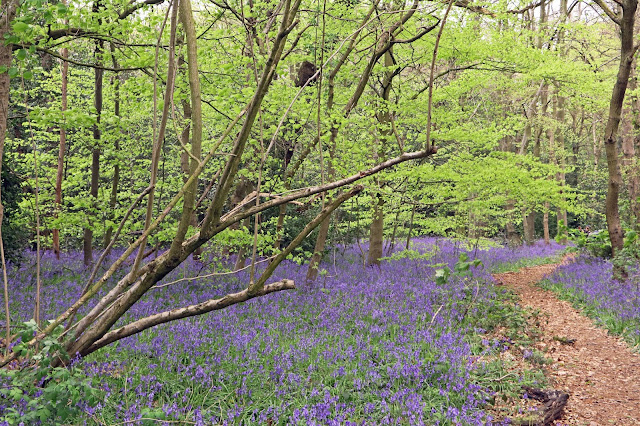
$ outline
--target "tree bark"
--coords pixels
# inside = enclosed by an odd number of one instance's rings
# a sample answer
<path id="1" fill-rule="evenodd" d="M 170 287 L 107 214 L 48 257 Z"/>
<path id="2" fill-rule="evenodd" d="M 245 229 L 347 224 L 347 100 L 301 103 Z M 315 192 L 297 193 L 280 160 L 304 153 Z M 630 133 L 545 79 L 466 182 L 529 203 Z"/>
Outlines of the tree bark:
<path id="1" fill-rule="evenodd" d="M 384 227 L 384 198 L 379 192 L 374 198 L 374 206 L 372 222 L 370 228 L 369 248 L 367 260 L 368 265 L 380 265 L 380 259 L 383 255 Z"/>
<path id="2" fill-rule="evenodd" d="M 190 173 L 189 154 L 186 150 L 190 142 L 190 123 L 192 116 L 192 109 L 189 100 L 185 98 L 181 102 L 183 109 L 183 113 L 186 124 L 181 135 L 181 140 L 183 147 L 181 154 L 181 168 L 183 173 L 184 183 L 188 180 Z M 194 228 L 198 226 L 198 219 L 196 210 L 194 208 L 192 211 L 190 223 Z M 199 247 L 193 254 L 194 259 L 199 259 L 202 252 L 202 247 Z M 179 66 L 184 65 L 184 57 L 179 57 Z"/>
<path id="3" fill-rule="evenodd" d="M 68 75 L 68 62 L 63 59 L 61 65 L 61 100 L 62 122 L 60 129 L 59 147 L 56 176 L 55 191 L 55 201 L 54 216 L 56 220 L 61 209 L 62 201 L 62 185 L 64 169 L 64 161 L 66 146 L 66 123 L 64 114 L 67 109 Z M 58 260 L 60 257 L 60 245 L 59 230 L 56 226 L 52 231 L 52 243 L 54 254 Z M 65 46 L 60 53 L 63 58 L 68 58 L 68 50 Z"/>
<path id="4" fill-rule="evenodd" d="M 617 79 L 612 92 L 609 109 L 609 113 L 604 135 L 604 141 L 608 170 L 608 189 L 606 199 L 606 218 L 612 250 L 613 257 L 623 248 L 624 236 L 619 213 L 619 195 L 623 183 L 620 169 L 619 156 L 616 144 L 624 99 L 629 80 L 632 62 L 636 49 L 633 44 L 634 37 L 635 14 L 637 7 L 637 0 L 627 0 L 622 3 L 622 16 L 619 21 L 621 43 L 620 48 L 620 58 Z M 595 1 L 602 7 L 607 7 L 601 0 Z"/>
<path id="5" fill-rule="evenodd" d="M 549 202 L 545 202 L 544 206 L 543 219 L 543 237 L 545 244 L 549 245 L 550 243 L 549 219 L 549 209 L 550 207 Z"/>
<path id="6" fill-rule="evenodd" d="M 5 71 L 0 73 L 0 175 L 2 170 L 3 158 L 8 121 L 10 90 L 10 78 L 8 72 L 11 65 L 12 57 L 12 45 L 0 41 L 0 66 Z M 8 282 L 4 250 L 4 244 L 2 238 L 2 224 L 4 216 L 4 207 L 2 202 L 1 185 L 0 186 L 0 263 L 2 267 L 3 275 L 3 287 L 6 330 L 5 346 L 5 350 L 8 354 L 11 340 Z M 3 0 L 0 9 L 2 16 L 0 20 L 0 40 L 5 40 L 5 36 L 9 34 L 11 29 L 11 22 L 15 18 L 18 2 L 14 0 Z"/>
<path id="7" fill-rule="evenodd" d="M 636 72 L 637 60 L 634 59 L 632 67 L 629 85 L 632 95 L 630 113 L 625 115 L 629 122 L 629 132 L 625 132 L 623 139 L 623 161 L 627 178 L 627 185 L 630 203 L 630 222 L 634 230 L 640 231 L 640 130 L 640 101 L 635 91 L 637 88 L 637 76 Z"/>
<path id="8" fill-rule="evenodd" d="M 117 158 L 114 167 L 109 205 L 110 210 L 108 216 L 109 219 L 113 221 L 115 217 L 115 210 L 118 198 L 118 191 L 120 176 L 120 162 Z M 120 76 L 116 73 L 113 77 L 114 103 L 114 114 L 117 118 L 121 117 L 120 106 Z M 107 248 L 111 242 L 114 226 L 110 225 L 106 227 L 103 243 L 103 249 Z M 120 150 L 120 138 L 116 136 L 114 144 L 116 155 L 118 155 Z M 111 50 L 114 69 L 119 67 L 114 55 L 114 48 L 112 43 Z"/>
<path id="9" fill-rule="evenodd" d="M 95 225 L 98 196 L 100 172 L 101 134 L 100 126 L 103 103 L 103 81 L 104 69 L 96 67 L 94 70 L 94 106 L 96 110 L 96 123 L 93 127 L 93 146 L 91 151 L 92 159 L 91 168 L 90 191 L 91 205 L 90 210 L 87 214 L 87 225 L 84 229 L 83 236 L 83 261 L 85 266 L 89 266 L 93 261 L 93 226 Z M 97 39 L 95 46 L 94 53 L 97 66 L 102 64 L 102 58 L 104 41 Z M 100 0 L 95 0 L 93 8 L 94 13 L 102 8 Z"/>
<path id="10" fill-rule="evenodd" d="M 170 108 L 173 104 L 173 98 L 175 79 L 175 48 L 177 29 L 178 10 L 180 6 L 179 0 L 172 5 L 170 24 L 170 35 L 167 72 L 167 77 L 165 88 L 163 108 L 159 126 L 156 134 L 155 129 L 156 121 L 156 98 L 157 94 L 154 86 L 154 111 L 153 115 L 154 125 L 154 139 L 152 142 L 152 149 L 150 179 L 149 183 L 151 188 L 147 201 L 144 226 L 144 230 L 148 229 L 152 221 L 155 190 L 162 146 L 163 146 Z M 144 256 L 147 241 L 144 239 L 138 250 L 132 269 L 133 271 L 137 270 Z"/>
<path id="11" fill-rule="evenodd" d="M 327 217 L 320 225 L 318 234 L 316 238 L 316 243 L 314 249 L 314 251 L 307 270 L 306 281 L 309 282 L 313 282 L 317 278 L 319 270 L 319 265 L 322 259 L 324 252 L 324 250 L 330 227 L 331 217 Z"/>
<path id="12" fill-rule="evenodd" d="M 560 196 L 564 199 L 564 190 L 566 177 L 565 172 L 566 163 L 565 140 L 563 131 L 559 128 L 556 132 L 557 138 L 556 155 L 557 163 L 560 169 L 560 170 L 556 175 L 556 179 L 560 187 Z M 561 243 L 566 244 L 568 235 L 566 231 L 561 231 L 560 223 L 564 224 L 565 227 L 568 226 L 567 219 L 567 211 L 562 206 L 558 206 L 557 211 L 557 234 Z M 557 103 L 556 119 L 559 124 L 563 124 L 565 120 L 565 98 L 556 93 Z M 563 4 L 566 6 L 566 1 L 563 0 Z"/>
<path id="13" fill-rule="evenodd" d="M 523 224 L 524 238 L 526 243 L 530 245 L 535 242 L 535 211 L 531 211 L 523 213 Z"/>
<path id="14" fill-rule="evenodd" d="M 397 74 L 396 70 L 391 68 L 396 64 L 393 58 L 392 47 L 384 53 L 384 64 L 387 69 L 382 83 L 381 100 L 380 108 L 384 109 L 376 114 L 379 124 L 378 133 L 380 136 L 378 151 L 374 157 L 377 160 L 385 158 L 388 140 L 392 133 L 391 127 L 393 118 L 389 110 L 390 95 L 392 88 L 393 79 Z M 373 209 L 372 222 L 370 228 L 369 249 L 367 261 L 367 265 L 379 265 L 383 255 L 384 235 L 384 207 L 385 201 L 381 190 L 384 183 L 382 179 L 378 178 L 375 183 L 378 189 L 373 199 Z"/>
<path id="15" fill-rule="evenodd" d="M 561 126 L 565 121 L 565 98 L 561 94 L 559 84 L 556 88 L 556 124 L 558 127 L 556 131 L 557 139 L 557 163 L 561 170 L 556 174 L 556 178 L 560 187 L 560 196 L 564 202 L 564 189 L 566 182 L 565 170 L 566 166 L 565 140 L 563 128 Z M 557 211 L 557 234 L 561 243 L 566 244 L 568 235 L 566 231 L 562 231 L 561 223 L 566 227 L 568 226 L 567 219 L 567 212 L 562 206 L 558 206 Z M 562 26 L 558 31 L 558 48 L 565 57 L 567 48 L 564 45 L 565 31 Z M 560 0 L 560 6 L 561 22 L 565 22 L 568 16 L 567 5 L 567 0 Z"/>

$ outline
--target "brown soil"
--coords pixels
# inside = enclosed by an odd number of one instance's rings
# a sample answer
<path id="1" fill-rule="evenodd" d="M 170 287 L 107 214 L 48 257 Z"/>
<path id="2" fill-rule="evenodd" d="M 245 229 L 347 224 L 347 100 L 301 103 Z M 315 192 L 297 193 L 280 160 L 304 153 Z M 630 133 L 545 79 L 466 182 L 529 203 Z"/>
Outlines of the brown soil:
<path id="1" fill-rule="evenodd" d="M 560 300 L 551 292 L 535 287 L 536 283 L 552 272 L 558 265 L 543 265 L 514 272 L 493 275 L 497 282 L 515 291 L 521 299 L 522 304 L 541 313 L 540 325 L 542 336 L 538 346 L 553 362 L 548 369 L 548 376 L 552 389 L 566 391 L 570 396 L 563 415 L 555 424 L 560 425 L 640 425 L 640 354 L 634 353 L 624 341 L 617 337 L 609 335 L 568 303 Z"/>

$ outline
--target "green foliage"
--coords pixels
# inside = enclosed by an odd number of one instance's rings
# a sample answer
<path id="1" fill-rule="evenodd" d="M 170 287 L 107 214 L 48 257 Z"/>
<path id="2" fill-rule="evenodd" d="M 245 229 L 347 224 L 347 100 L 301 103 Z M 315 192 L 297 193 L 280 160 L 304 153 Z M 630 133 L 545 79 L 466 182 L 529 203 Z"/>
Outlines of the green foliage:
<path id="1" fill-rule="evenodd" d="M 625 274 L 630 275 L 637 275 L 640 270 L 640 238 L 638 238 L 638 233 L 634 230 L 628 230 L 625 235 L 623 249 L 619 251 L 613 259 L 612 262 L 616 271 L 624 271 Z"/>
<path id="2" fill-rule="evenodd" d="M 24 194 L 23 193 L 22 182 L 13 169 L 11 160 L 4 155 L 3 161 L 2 174 L 2 201 L 4 208 L 4 216 L 2 226 L 2 238 L 6 259 L 14 263 L 19 263 L 23 253 L 28 243 L 29 233 L 20 221 L 20 216 L 21 212 L 19 206 Z"/>
<path id="3" fill-rule="evenodd" d="M 79 403 L 94 406 L 99 400 L 99 392 L 91 386 L 90 381 L 82 370 L 72 366 L 68 367 L 52 367 L 52 363 L 59 357 L 68 361 L 69 359 L 58 339 L 63 330 L 62 325 L 51 335 L 42 340 L 37 351 L 28 348 L 25 342 L 29 341 L 38 330 L 34 319 L 24 323 L 18 331 L 21 341 L 13 349 L 24 360 L 28 360 L 29 364 L 14 370 L 4 368 L 0 370 L 0 379 L 8 381 L 10 386 L 4 386 L 0 391 L 0 398 L 16 405 L 6 409 L 0 419 L 11 425 L 18 424 L 33 424 L 37 422 L 59 424 L 82 411 Z"/>
<path id="4" fill-rule="evenodd" d="M 400 251 L 394 253 L 390 256 L 381 258 L 380 260 L 395 261 L 403 259 L 420 260 L 428 260 L 432 258 L 436 253 L 435 251 L 429 251 L 422 253 L 420 251 L 412 249 L 408 249 Z"/>
<path id="5" fill-rule="evenodd" d="M 589 233 L 578 230 L 568 230 L 570 238 L 576 245 L 578 249 L 585 251 L 593 256 L 605 258 L 611 257 L 612 251 L 611 242 L 610 242 L 608 230 L 604 229 L 593 232 L 589 232 Z"/>
<path id="6" fill-rule="evenodd" d="M 512 292 L 495 288 L 493 297 L 498 302 L 482 310 L 480 314 L 470 319 L 470 325 L 480 332 L 468 336 L 468 340 L 474 355 L 481 357 L 485 361 L 472 374 L 480 385 L 490 390 L 492 394 L 488 401 L 489 405 L 500 405 L 504 401 L 509 402 L 507 410 L 500 413 L 500 417 L 518 417 L 522 402 L 523 386 L 544 387 L 547 382 L 543 369 L 550 361 L 544 354 L 534 348 L 540 336 L 539 323 L 539 312 L 527 309 L 518 304 L 518 296 Z M 527 361 L 522 364 L 521 359 Z"/>
<path id="7" fill-rule="evenodd" d="M 470 261 L 467 253 L 461 253 L 458 260 L 454 266 L 454 270 L 453 271 L 447 266 L 441 269 L 437 269 L 435 274 L 436 284 L 442 286 L 446 284 L 452 275 L 456 277 L 463 278 L 470 277 L 472 273 L 471 266 L 478 267 L 482 265 L 481 259 L 475 259 Z"/>

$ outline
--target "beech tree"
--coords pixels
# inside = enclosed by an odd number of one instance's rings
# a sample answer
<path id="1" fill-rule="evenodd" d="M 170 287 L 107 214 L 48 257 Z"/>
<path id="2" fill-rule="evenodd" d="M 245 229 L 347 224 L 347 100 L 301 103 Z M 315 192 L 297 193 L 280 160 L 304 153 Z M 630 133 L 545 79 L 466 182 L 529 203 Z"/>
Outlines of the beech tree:
<path id="1" fill-rule="evenodd" d="M 624 247 L 624 233 L 621 223 L 619 209 L 619 197 L 623 184 L 620 168 L 619 152 L 617 147 L 618 133 L 626 91 L 628 86 L 634 57 L 640 45 L 634 43 L 635 16 L 637 8 L 637 0 L 623 0 L 617 3 L 622 13 L 615 13 L 603 0 L 594 0 L 602 10 L 620 29 L 620 56 L 617 77 L 611 96 L 608 117 L 604 134 L 604 142 L 607 161 L 608 175 L 608 188 L 606 200 L 606 213 L 607 223 L 612 249 L 614 255 Z"/>
<path id="2" fill-rule="evenodd" d="M 200 83 L 198 41 L 192 7 L 189 0 L 174 0 L 167 10 L 169 35 L 165 103 L 154 147 L 159 147 L 163 139 L 162 132 L 170 115 L 174 71 L 176 38 L 179 25 L 184 34 L 189 87 L 190 117 L 190 140 L 182 142 L 182 149 L 189 149 L 189 177 L 157 217 L 147 213 L 147 221 L 141 234 L 107 270 L 101 277 L 96 278 L 106 251 L 96 263 L 81 297 L 37 334 L 31 341 L 22 343 L 1 364 L 6 365 L 26 347 L 31 347 L 75 316 L 79 308 L 89 303 L 112 275 L 123 267 L 128 256 L 138 249 L 141 254 L 147 238 L 165 221 L 169 219 L 174 208 L 179 207 L 175 233 L 167 250 L 154 259 L 144 263 L 139 255 L 130 271 L 77 321 L 69 325 L 65 344 L 68 352 L 86 355 L 112 342 L 162 323 L 219 309 L 276 291 L 295 288 L 293 281 L 285 280 L 266 284 L 275 269 L 305 237 L 345 201 L 361 192 L 362 186 L 354 185 L 357 181 L 403 162 L 428 157 L 436 151 L 431 145 L 412 152 L 406 152 L 345 177 L 319 185 L 295 189 L 281 195 L 260 193 L 259 189 L 248 195 L 231 210 L 225 212 L 224 207 L 234 187 L 242 159 L 279 65 L 284 55 L 290 36 L 299 26 L 301 0 L 283 0 L 275 5 L 279 13 L 272 16 L 273 34 L 265 44 L 265 61 L 253 70 L 257 76 L 254 92 L 249 101 L 237 116 L 231 119 L 225 130 L 207 152 L 202 151 L 203 123 L 202 94 Z M 117 320 L 154 285 L 209 240 L 231 226 L 268 209 L 323 192 L 339 190 L 348 187 L 344 192 L 335 192 L 316 217 L 309 222 L 290 243 L 276 254 L 262 273 L 251 280 L 243 291 L 195 305 L 170 310 L 132 322 L 116 329 L 111 329 Z M 192 228 L 198 180 L 228 137 L 232 141 L 198 229 Z M 398 32 L 417 9 L 416 1 L 408 10 L 390 15 Z M 349 103 L 355 105 L 367 83 L 370 71 L 366 71 Z M 152 196 L 155 186 L 153 181 L 140 195 L 129 211 L 145 196 Z M 129 218 L 125 215 L 110 244 L 115 242 L 124 222 Z M 371 69 L 382 53 L 376 52 L 367 69 Z M 393 36 L 398 36 L 395 29 L 382 44 L 390 45 Z M 152 177 L 157 166 L 155 159 L 152 163 Z M 107 68 L 101 61 L 95 68 Z M 96 87 L 102 82 L 98 74 Z M 99 117 L 100 109 L 96 103 L 96 112 Z"/>
<path id="3" fill-rule="evenodd" d="M 362 263 L 377 264 L 384 255 L 385 236 L 392 253 L 396 239 L 405 238 L 408 250 L 412 236 L 425 232 L 441 235 L 497 236 L 505 228 L 516 242 L 523 222 L 527 242 L 534 238 L 534 217 L 553 210 L 585 215 L 574 203 L 578 196 L 565 181 L 565 146 L 582 131 L 597 127 L 598 97 L 580 122 L 578 105 L 562 91 L 579 90 L 575 81 L 607 81 L 584 62 L 565 72 L 568 50 L 549 48 L 567 11 L 555 21 L 547 18 L 548 2 L 536 2 L 511 10 L 493 4 L 501 13 L 465 2 L 373 2 L 351 5 L 331 1 L 322 7 L 297 0 L 276 0 L 265 3 L 212 2 L 194 11 L 190 0 L 101 0 L 86 4 L 48 4 L 37 0 L 23 5 L 30 17 L 16 8 L 4 24 L 6 64 L 0 77 L 0 95 L 7 106 L 0 114 L 0 133 L 5 137 L 10 88 L 9 74 L 17 76 L 24 67 L 10 71 L 13 48 L 17 57 L 36 53 L 61 60 L 60 70 L 46 77 L 49 86 L 61 86 L 46 106 L 33 107 L 27 116 L 41 132 L 61 132 L 40 171 L 49 177 L 51 191 L 38 210 L 54 224 L 53 250 L 83 247 L 89 274 L 84 293 L 30 341 L 22 343 L 4 364 L 63 325 L 66 351 L 87 355 L 118 340 L 166 322 L 197 315 L 296 286 L 288 279 L 269 283 L 274 270 L 317 230 L 318 235 L 301 259 L 309 262 L 308 281 L 315 279 L 332 231 L 346 235 L 345 225 L 329 219 L 336 209 L 356 220 L 359 234 L 369 230 L 370 251 Z M 180 307 L 115 326 L 133 305 L 187 258 L 214 244 L 220 252 L 237 254 L 235 269 L 251 268 L 247 284 L 238 292 L 197 304 Z M 114 246 L 125 250 L 112 264 L 103 264 Z M 521 42 L 512 30 L 528 28 L 536 34 Z M 265 257 L 266 269 L 255 268 L 259 256 Z M 105 250 L 92 259 L 98 239 Z M 358 194 L 366 208 L 350 205 Z M 36 82 L 29 93 L 41 90 L 45 83 Z M 537 27 L 533 24 L 536 7 L 541 10 Z M 306 63 L 310 72 L 301 77 L 298 71 Z M 22 154 L 30 162 L 39 152 Z M 569 40 L 569 24 L 560 33 Z"/>

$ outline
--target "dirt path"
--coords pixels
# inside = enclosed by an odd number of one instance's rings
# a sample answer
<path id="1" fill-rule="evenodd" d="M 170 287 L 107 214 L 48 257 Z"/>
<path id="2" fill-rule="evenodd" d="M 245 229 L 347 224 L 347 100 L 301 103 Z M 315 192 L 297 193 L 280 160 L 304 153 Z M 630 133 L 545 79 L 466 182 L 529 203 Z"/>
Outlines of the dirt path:
<path id="1" fill-rule="evenodd" d="M 533 285 L 555 269 L 556 265 L 545 265 L 537 267 L 525 268 L 517 272 L 493 275 L 497 282 L 514 290 L 520 297 L 523 305 L 541 311 L 541 325 L 543 336 L 539 346 L 553 361 L 548 374 L 552 388 L 570 393 L 564 416 L 555 424 L 570 425 L 640 425 L 640 355 L 632 352 L 626 343 L 617 337 L 608 335 L 606 331 L 595 326 L 592 320 L 582 315 L 566 301 L 562 301 L 552 294 Z M 559 338 L 577 339 L 573 345 L 560 343 Z"/>

